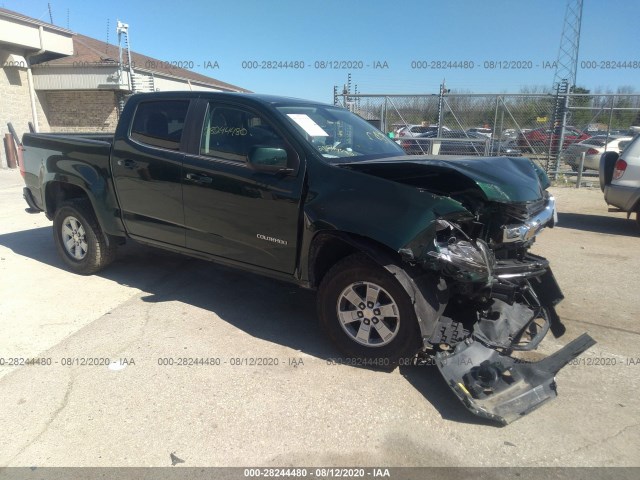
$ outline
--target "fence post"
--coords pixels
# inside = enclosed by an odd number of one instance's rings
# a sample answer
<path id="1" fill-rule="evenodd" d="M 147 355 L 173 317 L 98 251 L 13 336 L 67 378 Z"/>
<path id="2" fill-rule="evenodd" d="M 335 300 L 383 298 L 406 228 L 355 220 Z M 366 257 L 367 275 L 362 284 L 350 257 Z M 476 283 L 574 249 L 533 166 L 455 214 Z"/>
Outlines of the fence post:
<path id="1" fill-rule="evenodd" d="M 586 152 L 582 152 L 581 155 L 579 163 L 579 167 L 577 175 L 576 189 L 581 187 L 582 176 L 584 167 L 585 156 Z"/>
<path id="2" fill-rule="evenodd" d="M 445 84 L 443 79 L 443 83 L 440 86 L 440 90 L 438 108 L 438 125 L 437 136 L 441 138 L 442 128 L 443 112 L 443 108 L 445 89 Z"/>
<path id="3" fill-rule="evenodd" d="M 608 143 L 609 139 L 609 133 L 611 129 L 612 119 L 613 115 L 616 96 L 614 95 L 611 99 L 611 106 L 609 118 L 607 133 L 607 137 L 605 141 L 605 145 Z"/>

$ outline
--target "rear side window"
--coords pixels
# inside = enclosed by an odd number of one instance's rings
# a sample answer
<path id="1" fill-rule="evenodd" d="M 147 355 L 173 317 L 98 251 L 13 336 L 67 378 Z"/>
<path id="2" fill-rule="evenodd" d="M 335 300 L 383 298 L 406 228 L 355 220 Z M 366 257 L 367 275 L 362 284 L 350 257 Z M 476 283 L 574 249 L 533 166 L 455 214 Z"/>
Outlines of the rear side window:
<path id="1" fill-rule="evenodd" d="M 618 148 L 621 153 L 631 142 L 631 140 L 626 140 L 628 141 L 620 141 L 618 145 Z"/>
<path id="2" fill-rule="evenodd" d="M 137 107 L 134 117 L 131 129 L 130 137 L 138 142 L 152 146 L 173 150 L 179 150 L 183 128 L 189 104 L 189 100 L 165 100 L 161 101 L 155 101 L 141 102 Z"/>
<path id="3" fill-rule="evenodd" d="M 631 157 L 631 156 L 635 157 L 640 156 L 640 135 L 636 135 L 631 141 L 624 146 L 624 151 L 620 154 L 625 156 L 625 160 L 629 159 L 627 156 Z"/>

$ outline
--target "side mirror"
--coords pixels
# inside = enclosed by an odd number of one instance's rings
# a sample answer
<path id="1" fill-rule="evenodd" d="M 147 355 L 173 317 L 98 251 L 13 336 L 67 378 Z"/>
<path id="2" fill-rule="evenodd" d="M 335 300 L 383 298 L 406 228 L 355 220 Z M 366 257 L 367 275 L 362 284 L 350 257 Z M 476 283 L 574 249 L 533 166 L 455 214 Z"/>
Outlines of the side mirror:
<path id="1" fill-rule="evenodd" d="M 269 173 L 290 173 L 294 170 L 288 167 L 288 156 L 286 150 L 281 148 L 267 147 L 253 147 L 249 153 L 248 160 L 250 165 L 257 171 Z"/>

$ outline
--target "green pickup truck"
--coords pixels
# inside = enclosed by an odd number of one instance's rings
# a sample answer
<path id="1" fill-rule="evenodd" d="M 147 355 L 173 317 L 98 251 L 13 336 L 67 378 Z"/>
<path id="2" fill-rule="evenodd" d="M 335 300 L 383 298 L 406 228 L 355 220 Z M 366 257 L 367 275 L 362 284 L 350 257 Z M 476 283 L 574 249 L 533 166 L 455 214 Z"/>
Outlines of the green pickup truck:
<path id="1" fill-rule="evenodd" d="M 164 92 L 130 96 L 113 135 L 24 134 L 22 172 L 25 181 L 24 196 L 32 212 L 42 211 L 52 220 L 55 245 L 67 268 L 79 274 L 94 274 L 115 259 L 117 247 L 129 239 L 317 289 L 317 311 L 322 326 L 341 353 L 366 365 L 388 367 L 409 362 L 435 363 L 453 391 L 472 412 L 505 424 L 515 420 L 556 395 L 554 376 L 561 368 L 596 342 L 585 333 L 551 356 L 533 364 L 517 359 L 516 352 L 534 349 L 549 331 L 558 338 L 565 330 L 554 308 L 563 297 L 546 259 L 528 252 L 539 231 L 555 223 L 555 201 L 549 194 L 546 174 L 527 158 L 498 158 L 446 159 L 406 155 L 398 145 L 361 118 L 342 108 L 313 102 L 264 95 L 192 92 Z"/>

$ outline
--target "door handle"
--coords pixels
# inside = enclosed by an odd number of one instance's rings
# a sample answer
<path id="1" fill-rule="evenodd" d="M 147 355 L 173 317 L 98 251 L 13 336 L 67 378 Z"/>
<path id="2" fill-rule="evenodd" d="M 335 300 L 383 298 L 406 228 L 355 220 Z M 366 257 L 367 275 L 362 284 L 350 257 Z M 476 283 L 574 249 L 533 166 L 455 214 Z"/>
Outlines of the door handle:
<path id="1" fill-rule="evenodd" d="M 137 167 L 138 166 L 137 162 L 136 162 L 132 160 L 129 159 L 125 160 L 118 160 L 117 163 L 119 166 L 123 166 L 128 169 L 133 169 Z"/>
<path id="2" fill-rule="evenodd" d="M 197 174 L 193 173 L 188 173 L 185 178 L 196 183 L 205 184 L 211 184 L 213 180 L 211 177 L 204 175 Z"/>

